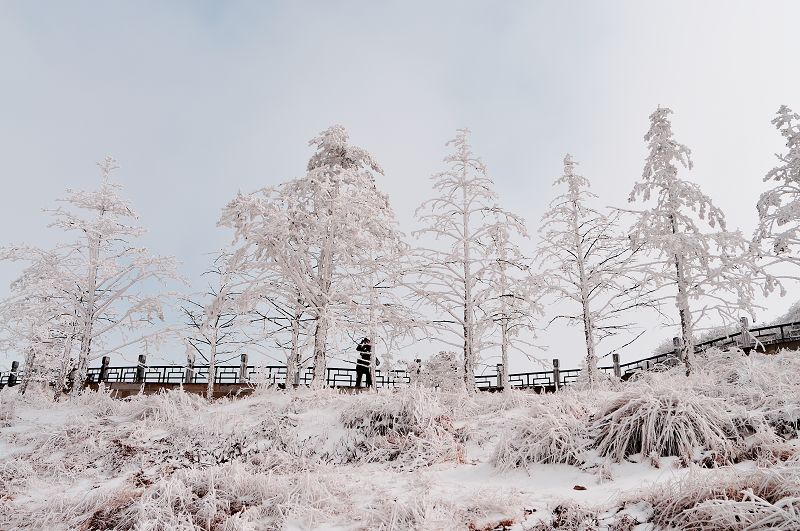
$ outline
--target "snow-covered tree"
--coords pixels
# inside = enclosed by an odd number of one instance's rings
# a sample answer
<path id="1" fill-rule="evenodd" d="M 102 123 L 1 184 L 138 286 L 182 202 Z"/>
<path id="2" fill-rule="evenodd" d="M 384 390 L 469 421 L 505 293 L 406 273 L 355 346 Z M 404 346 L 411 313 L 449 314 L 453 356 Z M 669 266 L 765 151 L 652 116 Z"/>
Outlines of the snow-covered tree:
<path id="1" fill-rule="evenodd" d="M 510 391 L 509 379 L 509 352 L 516 350 L 531 359 L 530 350 L 538 347 L 530 341 L 535 338 L 536 320 L 543 315 L 543 306 L 538 302 L 544 290 L 543 278 L 533 272 L 530 262 L 513 239 L 512 231 L 509 226 L 499 222 L 490 232 L 492 257 L 488 270 L 489 275 L 488 282 L 492 292 L 487 303 L 491 317 L 499 331 L 499 344 L 501 356 L 502 372 L 498 384 L 506 392 Z M 525 235 L 523 226 L 519 225 L 515 230 Z"/>
<path id="2" fill-rule="evenodd" d="M 295 287 L 313 322 L 314 330 L 314 386 L 325 385 L 327 360 L 326 353 L 329 331 L 353 307 L 353 295 L 359 291 L 363 281 L 358 264 L 378 250 L 395 231 L 394 215 L 385 196 L 376 188 L 375 175 L 384 173 L 367 151 L 349 144 L 346 131 L 340 126 L 332 126 L 310 142 L 316 151 L 309 161 L 306 175 L 273 188 L 266 188 L 253 194 L 239 194 L 225 209 L 219 225 L 235 229 L 235 245 L 279 273 L 280 277 Z"/>
<path id="3" fill-rule="evenodd" d="M 61 257 L 56 253 L 30 248 L 15 250 L 13 254 L 18 257 L 24 254 L 30 263 L 10 287 L 10 296 L 0 303 L 0 346 L 5 351 L 25 352 L 24 376 L 19 392 L 24 393 L 31 382 L 56 383 L 56 396 L 61 393 L 72 353 L 71 346 L 75 328 L 74 298 L 69 291 L 72 284 L 66 276 Z"/>
<path id="4" fill-rule="evenodd" d="M 422 367 L 418 374 L 413 377 L 414 384 L 424 387 L 437 388 L 448 391 L 454 391 L 462 387 L 459 381 L 463 376 L 464 364 L 459 353 L 454 352 L 442 351 L 432 357 L 428 360 L 422 363 Z M 416 367 L 416 361 L 412 367 Z"/>
<path id="5" fill-rule="evenodd" d="M 463 349 L 465 387 L 469 393 L 475 391 L 475 368 L 482 349 L 486 346 L 495 324 L 488 303 L 496 294 L 495 286 L 486 282 L 496 261 L 493 254 L 492 237 L 501 225 L 510 233 L 525 234 L 523 219 L 501 209 L 497 204 L 497 196 L 484 164 L 472 151 L 468 139 L 469 129 L 459 129 L 455 138 L 446 144 L 455 150 L 443 160 L 450 168 L 432 176 L 433 184 L 438 196 L 423 203 L 417 210 L 418 220 L 424 227 L 415 233 L 420 240 L 418 273 L 419 280 L 414 288 L 420 301 L 445 314 L 433 322 L 443 330 L 454 336 L 454 340 L 439 338 L 447 344 Z M 430 240 L 442 240 L 441 248 L 428 247 Z"/>
<path id="6" fill-rule="evenodd" d="M 375 382 L 376 360 L 382 359 L 384 370 L 392 370 L 393 352 L 406 346 L 427 330 L 426 324 L 419 315 L 406 301 L 404 285 L 407 272 L 410 268 L 408 247 L 401 239 L 402 233 L 396 232 L 386 238 L 384 246 L 356 266 L 361 273 L 362 283 L 353 298 L 355 306 L 351 319 L 347 323 L 352 332 L 366 331 L 366 337 L 370 338 L 372 346 L 370 370 L 372 382 Z"/>
<path id="7" fill-rule="evenodd" d="M 308 317 L 307 306 L 295 285 L 290 280 L 281 278 L 277 271 L 263 268 L 264 264 L 258 260 L 243 266 L 240 272 L 244 278 L 240 304 L 241 309 L 248 311 L 252 327 L 246 331 L 251 340 L 251 345 L 258 350 L 270 351 L 274 347 L 285 353 L 286 373 L 286 388 L 291 389 L 300 382 L 303 365 L 303 354 L 308 337 L 314 338 L 308 323 L 313 319 Z"/>
<path id="8" fill-rule="evenodd" d="M 781 164 L 770 170 L 764 178 L 764 182 L 778 183 L 773 188 L 761 194 L 757 205 L 760 221 L 754 237 L 754 248 L 761 255 L 771 258 L 772 262 L 783 261 L 800 265 L 800 224 L 800 116 L 784 105 L 780 107 L 772 122 L 786 141 L 787 153 L 777 156 Z"/>
<path id="9" fill-rule="evenodd" d="M 630 238 L 633 246 L 642 248 L 649 258 L 640 265 L 665 292 L 663 298 L 674 301 L 679 317 L 682 337 L 681 356 L 688 374 L 691 370 L 691 361 L 694 351 L 694 329 L 698 322 L 713 312 L 723 321 L 737 322 L 740 313 L 754 314 L 754 298 L 759 284 L 765 293 L 774 287 L 774 280 L 764 275 L 748 254 L 749 242 L 737 231 L 726 231 L 725 215 L 696 184 L 682 179 L 678 175 L 680 166 L 691 170 L 690 149 L 674 140 L 669 116 L 671 109 L 659 107 L 650 117 L 650 127 L 645 137 L 649 151 L 641 181 L 636 182 L 628 201 L 652 202 L 652 207 L 638 212 L 638 218 L 631 229 Z"/>
<path id="10" fill-rule="evenodd" d="M 286 387 L 291 390 L 300 380 L 300 374 L 303 367 L 303 355 L 309 338 L 313 339 L 312 321 L 308 311 L 308 306 L 291 278 L 282 275 L 275 262 L 263 260 L 258 249 L 242 241 L 239 248 L 226 260 L 227 269 L 236 281 L 236 307 L 242 318 L 240 332 L 246 339 L 248 349 L 274 359 L 274 351 L 284 352 L 285 358 L 275 360 L 287 364 Z"/>
<path id="11" fill-rule="evenodd" d="M 620 334 L 630 334 L 635 325 L 625 317 L 629 310 L 649 305 L 648 293 L 633 267 L 637 249 L 631 248 L 619 227 L 619 213 L 606 214 L 589 205 L 596 195 L 589 191 L 590 181 L 575 172 L 576 163 L 568 153 L 564 159 L 564 172 L 552 185 L 567 188 L 551 202 L 548 211 L 543 215 L 537 259 L 544 268 L 543 278 L 547 279 L 548 291 L 559 301 L 567 302 L 568 313 L 554 317 L 551 322 L 564 318 L 569 325 L 579 324 L 583 327 L 586 348 L 585 359 L 587 382 L 591 387 L 598 377 L 598 345 L 604 339 Z"/>
<path id="12" fill-rule="evenodd" d="M 58 254 L 61 273 L 50 280 L 54 284 L 62 282 L 61 276 L 69 279 L 70 287 L 62 286 L 62 292 L 73 298 L 66 306 L 74 311 L 75 338 L 77 343 L 75 391 L 79 391 L 85 383 L 88 363 L 102 356 L 136 346 L 145 346 L 161 339 L 166 329 L 154 326 L 156 321 L 163 321 L 162 310 L 166 295 L 154 291 L 158 284 L 177 278 L 176 263 L 173 258 L 155 256 L 145 249 L 135 246 L 134 242 L 145 230 L 130 223 L 138 218 L 130 204 L 119 196 L 121 185 L 110 180 L 110 173 L 118 167 L 114 159 L 107 157 L 99 165 L 101 173 L 100 189 L 93 191 L 68 190 L 65 205 L 52 211 L 55 219 L 51 226 L 66 232 L 78 232 L 78 239 L 51 251 Z M 27 247 L 8 248 L 4 254 L 7 259 L 31 260 Z"/>
<path id="13" fill-rule="evenodd" d="M 212 400 L 217 363 L 220 357 L 226 358 L 223 362 L 239 355 L 244 345 L 248 343 L 248 339 L 243 330 L 247 317 L 241 314 L 237 299 L 239 286 L 228 268 L 227 257 L 223 254 L 218 257 L 213 266 L 204 275 L 208 280 L 207 291 L 185 300 L 181 308 L 187 319 L 187 324 L 190 333 L 187 340 L 191 347 L 208 363 L 208 375 L 207 398 Z"/>

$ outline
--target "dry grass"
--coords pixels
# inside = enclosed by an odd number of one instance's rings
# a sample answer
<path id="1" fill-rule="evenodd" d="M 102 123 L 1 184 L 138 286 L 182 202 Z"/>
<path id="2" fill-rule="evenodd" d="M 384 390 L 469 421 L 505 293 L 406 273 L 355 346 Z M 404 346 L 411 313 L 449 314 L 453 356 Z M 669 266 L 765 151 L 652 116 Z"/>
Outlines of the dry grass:
<path id="1" fill-rule="evenodd" d="M 494 466 L 502 471 L 514 468 L 522 468 L 534 463 L 561 463 L 580 466 L 584 461 L 586 451 L 589 445 L 588 431 L 585 422 L 570 415 L 545 413 L 536 416 L 519 419 L 510 432 L 501 437 L 496 446 L 493 458 Z"/>
<path id="2" fill-rule="evenodd" d="M 722 400 L 703 396 L 688 394 L 680 390 L 664 388 L 650 388 L 635 392 L 628 392 L 608 402 L 601 410 L 594 423 L 595 438 L 594 442 L 600 454 L 617 462 L 633 454 L 683 457 L 690 460 L 696 458 L 698 451 L 708 450 L 728 460 L 732 458 L 737 430 Z"/>
<path id="3" fill-rule="evenodd" d="M 681 481 L 657 488 L 644 497 L 653 505 L 653 522 L 660 526 L 699 531 L 718 531 L 734 529 L 800 529 L 800 468 L 795 465 L 740 471 L 730 469 L 709 471 L 705 473 L 698 472 Z"/>

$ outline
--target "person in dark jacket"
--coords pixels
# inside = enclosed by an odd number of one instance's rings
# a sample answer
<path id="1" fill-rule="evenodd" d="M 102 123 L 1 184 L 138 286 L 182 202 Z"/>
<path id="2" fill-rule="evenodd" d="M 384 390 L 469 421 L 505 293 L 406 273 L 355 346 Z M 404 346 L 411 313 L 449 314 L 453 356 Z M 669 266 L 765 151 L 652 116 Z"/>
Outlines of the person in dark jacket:
<path id="1" fill-rule="evenodd" d="M 362 376 L 365 377 L 367 389 L 372 386 L 372 379 L 370 371 L 370 368 L 372 356 L 372 345 L 370 339 L 365 337 L 361 341 L 357 346 L 356 349 L 360 354 L 356 364 L 356 387 L 361 387 Z M 380 364 L 379 363 L 376 357 L 376 365 Z"/>

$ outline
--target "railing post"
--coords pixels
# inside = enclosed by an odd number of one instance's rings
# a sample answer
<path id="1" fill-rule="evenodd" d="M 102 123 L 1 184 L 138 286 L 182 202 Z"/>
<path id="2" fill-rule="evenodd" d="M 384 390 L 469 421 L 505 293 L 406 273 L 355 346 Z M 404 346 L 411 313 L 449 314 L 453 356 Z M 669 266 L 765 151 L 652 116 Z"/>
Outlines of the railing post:
<path id="1" fill-rule="evenodd" d="M 248 365 L 248 357 L 247 353 L 241 354 L 239 373 L 239 383 L 247 383 L 248 379 L 247 367 Z"/>
<path id="2" fill-rule="evenodd" d="M 7 386 L 10 387 L 17 385 L 18 381 L 17 374 L 19 365 L 19 361 L 12 361 L 10 373 L 8 378 L 8 382 Z"/>
<path id="3" fill-rule="evenodd" d="M 553 359 L 552 364 L 553 362 L 553 377 L 555 389 L 557 392 L 560 388 L 560 359 Z"/>
<path id="4" fill-rule="evenodd" d="M 193 353 L 189 353 L 187 356 L 187 362 L 184 373 L 184 384 L 190 384 L 193 382 L 195 369 L 195 357 Z"/>
<path id="5" fill-rule="evenodd" d="M 617 379 L 621 379 L 621 375 L 620 360 L 619 353 L 614 352 L 616 353 L 612 353 L 613 371 L 614 375 Z"/>
<path id="6" fill-rule="evenodd" d="M 679 361 L 683 361 L 683 357 L 681 355 L 682 345 L 682 341 L 680 337 L 673 337 L 673 354 Z"/>
<path id="7" fill-rule="evenodd" d="M 146 358 L 146 354 L 140 354 L 138 357 L 138 363 L 136 371 L 135 383 L 144 383 L 145 376 Z"/>
<path id="8" fill-rule="evenodd" d="M 741 335 L 742 339 L 741 344 L 743 352 L 748 356 L 752 349 L 753 339 L 749 331 L 750 330 L 748 318 L 746 316 L 740 318 L 741 326 Z"/>
<path id="9" fill-rule="evenodd" d="M 503 375 L 504 375 L 503 370 L 503 364 L 496 364 L 496 368 L 497 386 L 498 389 L 504 389 L 505 381 Z"/>
<path id="10" fill-rule="evenodd" d="M 108 372 L 110 361 L 110 356 L 103 356 L 102 358 L 101 365 L 98 377 L 98 384 L 106 381 L 108 376 Z"/>

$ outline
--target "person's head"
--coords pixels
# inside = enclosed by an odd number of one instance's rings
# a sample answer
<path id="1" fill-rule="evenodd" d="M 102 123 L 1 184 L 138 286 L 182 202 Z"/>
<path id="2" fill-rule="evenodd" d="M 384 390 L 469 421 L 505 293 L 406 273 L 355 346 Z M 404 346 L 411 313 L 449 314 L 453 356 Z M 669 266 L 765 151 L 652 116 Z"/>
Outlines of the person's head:
<path id="1" fill-rule="evenodd" d="M 366 337 L 365 337 L 361 340 L 361 344 L 368 344 L 370 343 L 370 339 Z"/>

